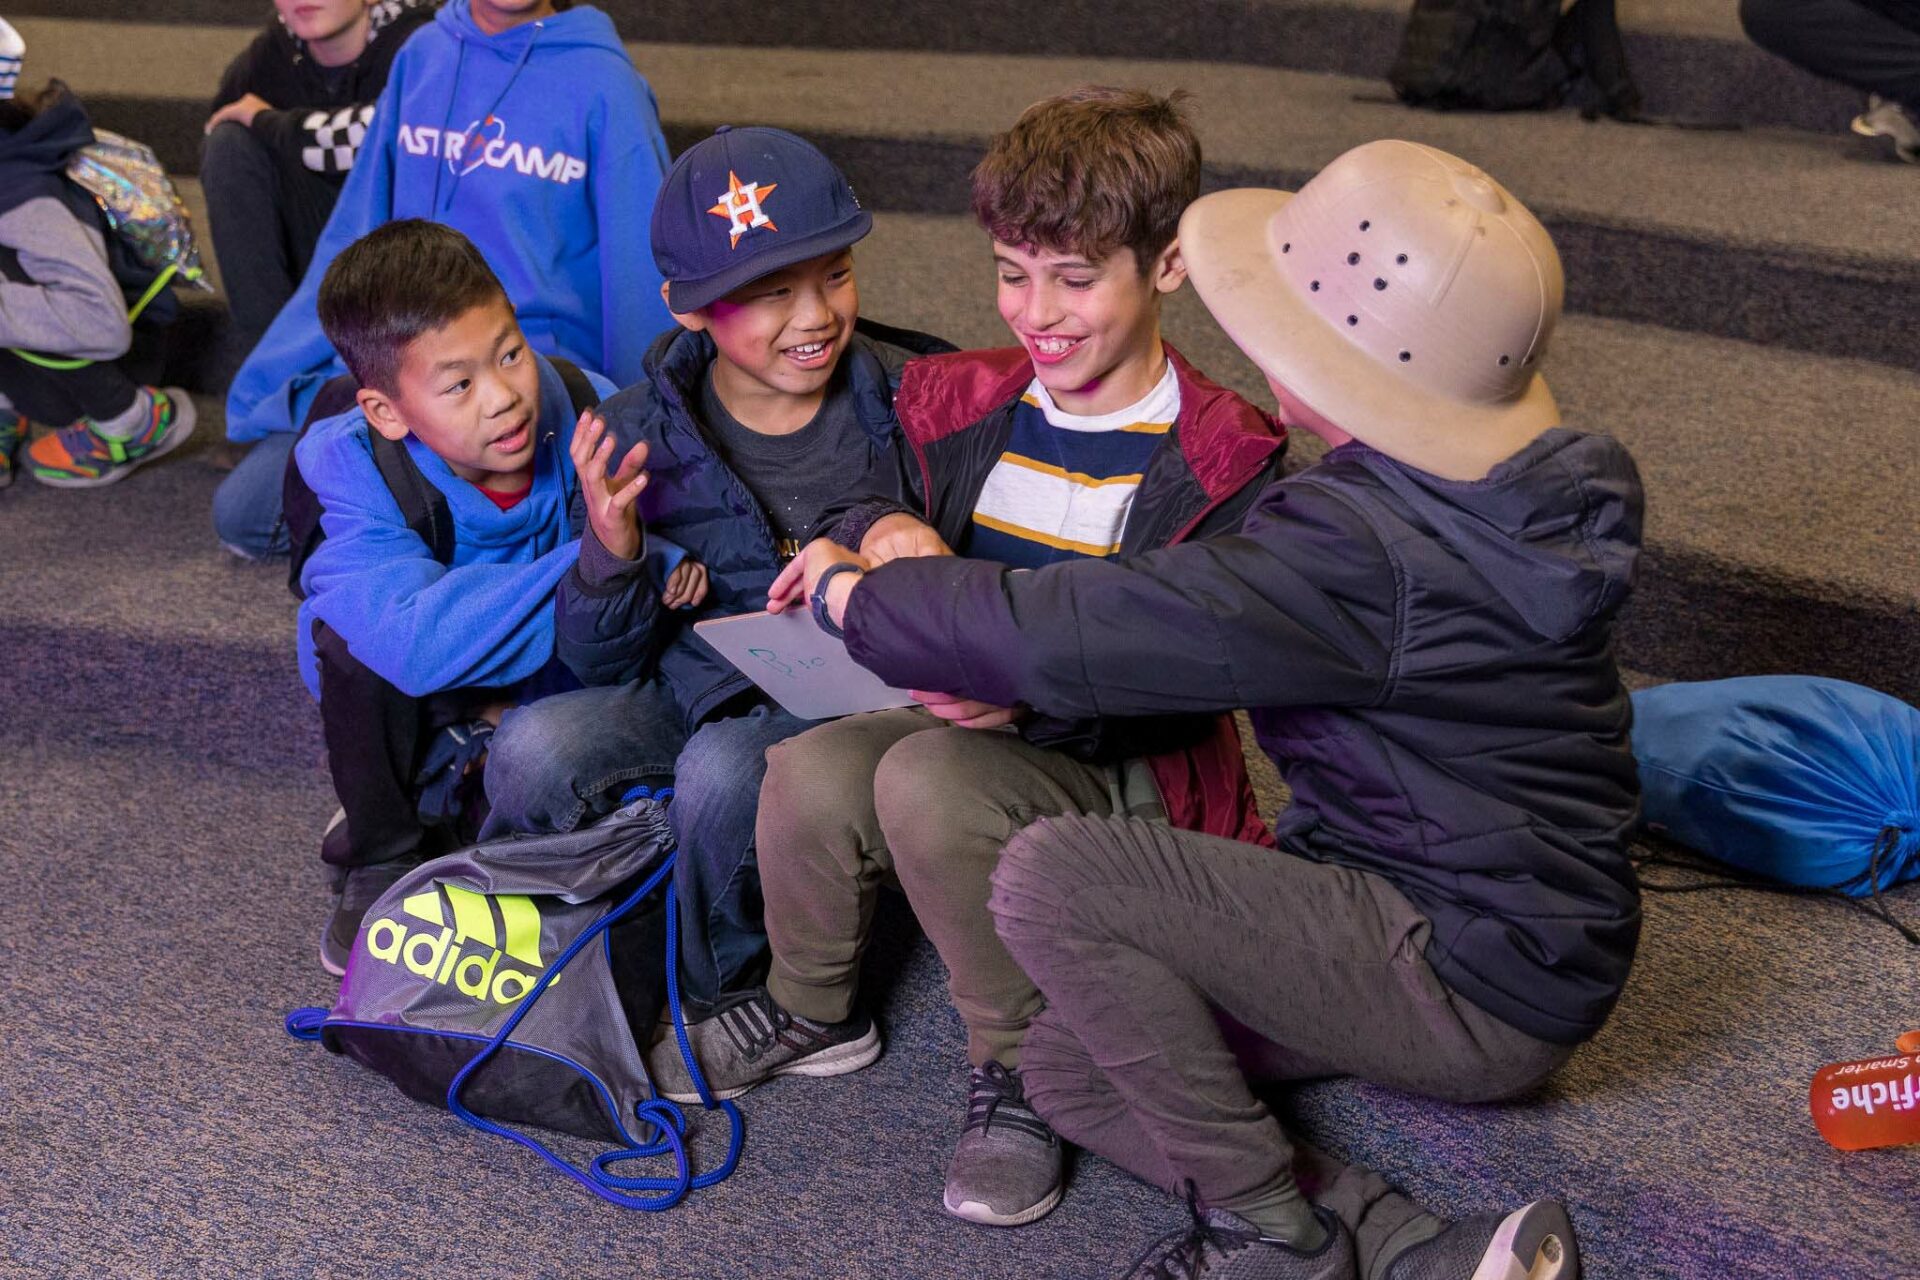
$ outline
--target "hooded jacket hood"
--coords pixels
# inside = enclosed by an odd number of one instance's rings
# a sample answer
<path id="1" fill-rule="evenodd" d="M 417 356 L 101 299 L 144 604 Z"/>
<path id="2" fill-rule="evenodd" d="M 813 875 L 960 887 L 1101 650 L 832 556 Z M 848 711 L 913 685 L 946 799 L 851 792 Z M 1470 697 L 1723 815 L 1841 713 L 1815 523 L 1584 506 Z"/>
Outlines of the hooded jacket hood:
<path id="1" fill-rule="evenodd" d="M 96 141 L 88 114 L 79 99 L 63 88 L 21 130 L 0 134 L 0 211 L 15 207 L 31 198 L 62 195 L 65 169 L 74 152 Z"/>
<path id="2" fill-rule="evenodd" d="M 1618 607 L 1630 589 L 1640 546 L 1643 504 L 1638 475 L 1630 455 L 1612 437 L 1578 433 L 1560 426 L 1547 432 L 1478 481 L 1452 481 L 1403 465 L 1365 446 L 1344 446 L 1477 570 L 1540 638 L 1560 643 Z"/>

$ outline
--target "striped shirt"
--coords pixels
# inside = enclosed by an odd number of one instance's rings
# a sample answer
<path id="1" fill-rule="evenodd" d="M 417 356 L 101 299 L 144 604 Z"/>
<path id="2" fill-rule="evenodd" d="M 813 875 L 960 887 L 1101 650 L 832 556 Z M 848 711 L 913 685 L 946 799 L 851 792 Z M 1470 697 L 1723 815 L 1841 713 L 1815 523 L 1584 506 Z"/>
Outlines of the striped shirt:
<path id="1" fill-rule="evenodd" d="M 1036 378 L 1014 410 L 1012 432 L 1007 447 L 987 476 L 973 514 L 971 531 L 963 555 L 1026 569 L 1081 557 L 1105 557 L 1116 553 L 1131 505 L 1149 459 L 1179 415 L 1180 391 L 1171 363 L 1160 381 L 1141 401 L 1110 414 L 1077 416 L 1060 410 Z"/>

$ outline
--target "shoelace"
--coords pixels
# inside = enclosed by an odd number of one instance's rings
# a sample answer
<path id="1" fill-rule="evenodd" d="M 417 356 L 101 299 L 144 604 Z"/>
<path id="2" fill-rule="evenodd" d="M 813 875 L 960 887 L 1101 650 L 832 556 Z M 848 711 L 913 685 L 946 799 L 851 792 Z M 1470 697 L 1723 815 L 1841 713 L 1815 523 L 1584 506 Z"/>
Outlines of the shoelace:
<path id="1" fill-rule="evenodd" d="M 778 1005 L 764 989 L 738 995 L 720 1005 L 715 1015 L 725 1033 L 747 1062 L 755 1061 L 777 1043 L 781 1032 L 792 1026 L 792 1015 Z"/>
<path id="2" fill-rule="evenodd" d="M 990 1061 L 985 1067 L 973 1069 L 967 1119 L 962 1131 L 989 1130 L 996 1124 L 1025 1133 L 1048 1143 L 1057 1141 L 1056 1135 L 1046 1123 L 1037 1116 L 1025 1099 L 1023 1085 L 1016 1074 L 997 1061 Z"/>
<path id="3" fill-rule="evenodd" d="M 1189 1179 L 1184 1184 L 1185 1197 L 1192 1220 L 1190 1224 L 1170 1232 L 1156 1240 L 1143 1252 L 1130 1275 L 1136 1280 L 1201 1280 L 1207 1265 L 1208 1251 L 1221 1256 L 1255 1242 L 1257 1235 L 1216 1225 L 1208 1221 L 1199 1204 L 1195 1183 Z M 1137 1269 L 1153 1258 L 1153 1265 L 1143 1272 Z"/>

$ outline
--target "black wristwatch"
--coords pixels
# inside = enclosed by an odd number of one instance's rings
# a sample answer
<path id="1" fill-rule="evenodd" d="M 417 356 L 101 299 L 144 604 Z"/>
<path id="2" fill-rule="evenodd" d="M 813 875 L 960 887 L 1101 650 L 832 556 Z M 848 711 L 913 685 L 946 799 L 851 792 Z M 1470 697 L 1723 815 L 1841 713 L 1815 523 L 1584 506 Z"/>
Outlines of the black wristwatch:
<path id="1" fill-rule="evenodd" d="M 837 639 L 844 639 L 844 630 L 832 621 L 827 604 L 826 594 L 829 583 L 841 572 L 865 573 L 864 569 L 856 564 L 842 561 L 829 566 L 818 579 L 810 598 L 810 607 L 812 616 L 819 628 L 828 635 Z"/>

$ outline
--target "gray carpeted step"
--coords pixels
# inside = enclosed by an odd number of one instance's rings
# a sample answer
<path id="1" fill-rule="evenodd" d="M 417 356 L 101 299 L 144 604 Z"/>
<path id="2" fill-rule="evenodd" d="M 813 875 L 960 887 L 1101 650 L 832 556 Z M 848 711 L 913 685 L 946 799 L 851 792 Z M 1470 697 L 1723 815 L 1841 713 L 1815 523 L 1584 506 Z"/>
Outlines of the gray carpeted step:
<path id="1" fill-rule="evenodd" d="M 828 6 L 797 0 L 770 0 L 740 12 L 693 0 L 606 0 L 601 4 L 626 38 L 668 43 L 989 53 L 1041 52 L 1049 56 L 1149 58 L 1236 63 L 1342 74 L 1383 82 L 1398 44 L 1408 0 L 1190 0 L 1174 8 L 1159 0 L 1063 0 L 1038 8 L 1018 1 L 864 0 Z M 1862 95 L 1805 74 L 1751 45 L 1739 28 L 1734 0 L 1624 0 L 1620 17 L 1630 65 L 1653 113 L 1687 118 L 1836 131 L 1857 109 Z M 216 0 L 17 0 L 8 6 L 11 17 L 87 17 L 128 22 L 252 26 L 267 7 Z"/>
<path id="2" fill-rule="evenodd" d="M 1210 185 L 1297 184 L 1341 150 L 1374 137 L 1404 136 L 1452 149 L 1485 165 L 1538 210 L 1554 232 L 1570 269 L 1569 307 L 1592 314 L 1911 367 L 1910 299 L 1920 293 L 1920 247 L 1909 227 L 1915 175 L 1904 166 L 1874 163 L 1845 143 L 1792 130 L 1730 134 L 1660 131 L 1556 117 L 1436 115 L 1353 99 L 1365 83 L 1339 77 L 1214 64 L 757 49 L 656 44 L 631 46 L 665 106 L 671 142 L 682 146 L 718 122 L 778 123 L 813 137 L 843 164 L 870 206 L 884 211 L 957 213 L 965 208 L 966 174 L 990 136 L 1036 97 L 1088 80 L 1190 88 L 1208 152 Z M 152 29 L 160 59 L 138 68 L 98 56 L 98 47 L 133 31 L 113 25 L 35 20 L 30 38 L 87 69 L 75 84 L 93 96 L 101 122 L 145 135 L 175 169 L 191 169 L 218 56 L 195 63 L 179 50 L 204 45 L 209 54 L 247 38 L 243 28 Z M 897 93 L 901 82 L 916 86 L 910 100 Z"/>

